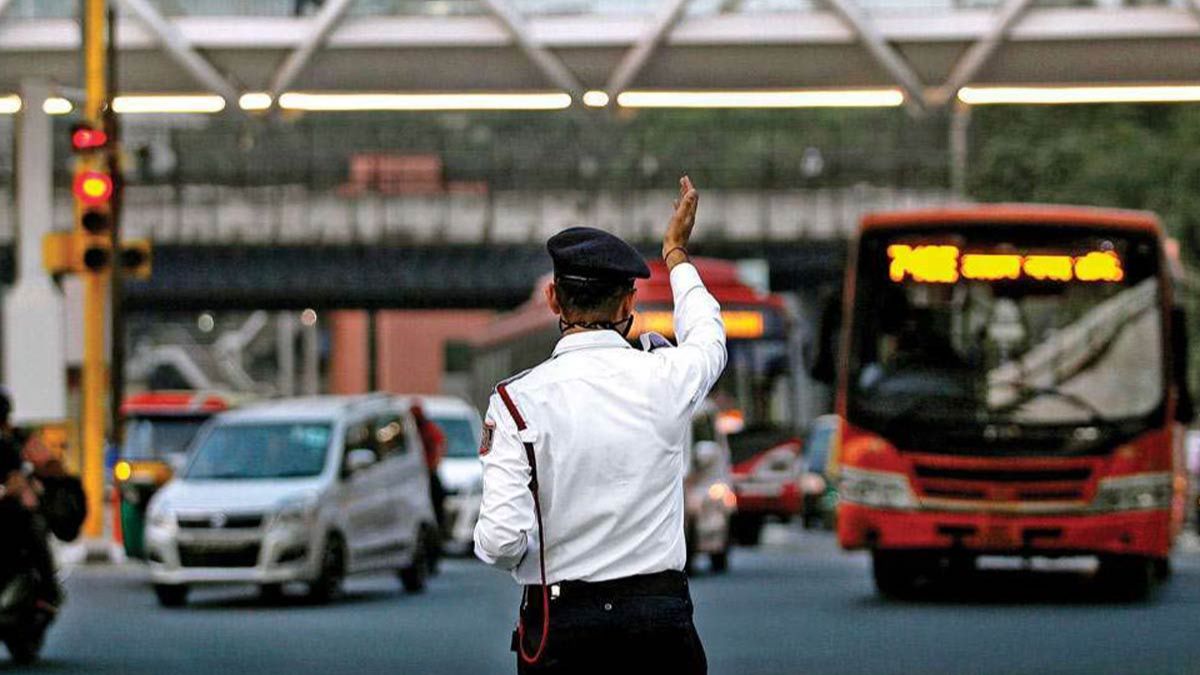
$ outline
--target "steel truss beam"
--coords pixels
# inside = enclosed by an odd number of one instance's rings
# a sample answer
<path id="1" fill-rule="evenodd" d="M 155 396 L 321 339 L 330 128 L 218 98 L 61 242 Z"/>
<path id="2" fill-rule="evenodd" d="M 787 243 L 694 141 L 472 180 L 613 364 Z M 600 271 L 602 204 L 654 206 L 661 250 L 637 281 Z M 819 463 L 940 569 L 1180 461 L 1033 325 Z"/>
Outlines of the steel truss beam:
<path id="1" fill-rule="evenodd" d="M 986 34 L 974 42 L 953 68 L 944 85 L 930 96 L 930 104 L 940 108 L 953 99 L 961 88 L 971 83 L 999 49 L 1013 28 L 1033 3 L 1033 0 L 1006 0 L 1004 4 L 998 8 L 995 21 Z M 1200 8 L 1200 0 L 1189 0 L 1193 4 Z"/>
<path id="2" fill-rule="evenodd" d="M 584 94 L 584 88 L 574 74 L 559 57 L 545 47 L 534 37 L 520 12 L 506 0 L 482 0 L 482 4 L 500 21 L 522 51 L 553 85 L 570 93 L 573 98 L 579 99 Z"/>
<path id="3" fill-rule="evenodd" d="M 905 92 L 909 109 L 916 113 L 923 113 L 926 108 L 924 86 L 915 72 L 899 51 L 888 42 L 870 19 L 853 0 L 824 0 L 827 5 L 858 37 L 864 46 L 876 61 Z"/>
<path id="4" fill-rule="evenodd" d="M 606 86 L 606 90 L 614 103 L 619 94 L 630 86 L 666 37 L 682 18 L 690 0 L 664 0 L 651 28 L 641 35 L 636 44 L 627 51 L 615 68 Z"/>
<path id="5" fill-rule="evenodd" d="M 292 50 L 273 75 L 268 91 L 274 102 L 303 72 L 317 51 L 345 17 L 355 0 L 331 0 L 321 6 L 320 10 L 313 19 L 312 29 L 302 42 Z"/>
<path id="6" fill-rule="evenodd" d="M 196 50 L 177 26 L 168 20 L 147 0 L 116 0 L 122 7 L 136 16 L 144 26 L 157 37 L 160 44 L 174 60 L 198 81 L 211 91 L 220 95 L 226 100 L 226 105 L 237 108 L 239 95 L 236 88 L 206 59 Z"/>

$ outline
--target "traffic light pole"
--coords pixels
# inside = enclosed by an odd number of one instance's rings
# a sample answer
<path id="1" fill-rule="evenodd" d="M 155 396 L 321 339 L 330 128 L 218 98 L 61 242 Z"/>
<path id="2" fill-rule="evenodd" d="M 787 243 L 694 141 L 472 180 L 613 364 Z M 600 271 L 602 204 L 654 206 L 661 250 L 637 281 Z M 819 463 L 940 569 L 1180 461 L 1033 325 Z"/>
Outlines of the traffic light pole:
<path id="1" fill-rule="evenodd" d="M 82 383 L 82 410 L 83 480 L 88 502 L 88 517 L 83 531 L 88 538 L 97 538 L 103 535 L 105 423 L 105 397 L 108 387 L 105 348 L 106 305 L 108 298 L 109 272 L 104 268 L 83 274 L 84 312 Z M 83 38 L 85 89 L 84 119 L 95 128 L 103 128 L 103 115 L 107 99 L 106 36 L 107 0 L 83 0 Z M 82 162 L 107 160 L 86 157 Z M 100 167 L 86 166 L 92 170 Z"/>
<path id="2" fill-rule="evenodd" d="M 111 213 L 113 248 L 117 264 L 111 264 L 109 338 L 111 343 L 109 377 L 110 381 L 109 404 L 110 441 L 119 447 L 124 442 L 120 403 L 124 400 L 124 367 L 126 358 L 123 303 L 125 270 L 123 264 L 119 264 L 123 256 L 120 252 L 122 239 L 120 215 L 122 211 L 124 175 L 121 169 L 119 120 L 110 104 L 104 111 L 105 122 L 103 127 L 107 133 L 111 150 L 108 154 L 108 170 L 114 182 L 114 187 Z M 117 44 L 115 11 L 109 6 L 107 13 L 107 88 L 112 99 L 118 90 L 117 71 Z"/>

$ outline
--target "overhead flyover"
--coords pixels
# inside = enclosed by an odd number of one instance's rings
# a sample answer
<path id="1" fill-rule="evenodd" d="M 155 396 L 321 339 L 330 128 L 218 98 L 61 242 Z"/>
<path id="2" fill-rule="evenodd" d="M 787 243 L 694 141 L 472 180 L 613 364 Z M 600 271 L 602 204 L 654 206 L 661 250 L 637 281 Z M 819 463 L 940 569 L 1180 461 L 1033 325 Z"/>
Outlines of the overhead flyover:
<path id="1" fill-rule="evenodd" d="M 428 2 L 368 0 L 295 1 L 112 0 L 119 11 L 120 82 L 127 93 L 207 93 L 224 97 L 227 109 L 268 109 L 275 101 L 287 108 L 290 93 L 557 93 L 562 97 L 543 101 L 544 106 L 638 104 L 637 96 L 617 98 L 631 92 L 884 89 L 902 95 L 873 102 L 925 108 L 945 104 L 963 87 L 999 86 L 1164 85 L 1200 83 L 1200 0 L 1126 3 L 1028 0 L 434 0 Z M 19 78 L 42 76 L 66 86 L 79 83 L 79 32 L 72 0 L 0 0 L 0 93 L 18 91 Z M 309 15 L 293 16 L 296 8 L 313 7 Z M 314 99 L 292 98 L 296 108 Z"/>

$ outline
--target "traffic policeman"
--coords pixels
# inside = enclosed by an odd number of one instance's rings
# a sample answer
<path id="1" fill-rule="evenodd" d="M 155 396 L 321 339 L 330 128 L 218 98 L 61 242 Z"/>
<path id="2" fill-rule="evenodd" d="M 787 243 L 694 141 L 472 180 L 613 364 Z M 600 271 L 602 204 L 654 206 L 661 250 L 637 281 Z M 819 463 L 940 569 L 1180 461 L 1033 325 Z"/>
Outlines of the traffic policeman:
<path id="1" fill-rule="evenodd" d="M 480 453 L 483 465 L 482 507 L 474 535 L 476 555 L 488 564 L 510 571 L 524 590 L 517 629 L 512 637 L 519 673 L 707 673 L 706 656 L 694 626 L 685 565 L 683 481 L 688 459 L 685 443 L 692 416 L 719 377 L 726 363 L 725 334 L 719 307 L 689 261 L 687 246 L 694 224 L 698 195 L 686 175 L 661 248 L 674 296 L 675 348 L 660 339 L 642 340 L 643 350 L 627 342 L 635 305 L 635 279 L 649 277 L 649 269 L 637 250 L 613 235 L 591 228 L 572 228 L 554 235 L 546 244 L 554 265 L 554 279 L 545 292 L 550 308 L 558 315 L 562 335 L 547 362 L 499 384 L 489 403 Z"/>

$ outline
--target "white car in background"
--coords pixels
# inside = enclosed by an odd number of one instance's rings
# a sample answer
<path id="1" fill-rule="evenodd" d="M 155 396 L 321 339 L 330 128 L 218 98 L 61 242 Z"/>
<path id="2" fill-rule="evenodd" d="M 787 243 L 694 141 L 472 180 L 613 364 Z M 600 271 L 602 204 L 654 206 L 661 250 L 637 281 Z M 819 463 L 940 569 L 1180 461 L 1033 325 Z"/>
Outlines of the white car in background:
<path id="1" fill-rule="evenodd" d="M 476 407 L 457 397 L 413 395 L 405 398 L 408 404 L 419 402 L 428 418 L 440 426 L 447 438 L 446 452 L 438 468 L 438 475 L 445 491 L 444 516 L 441 528 L 443 549 L 449 553 L 468 554 L 473 546 L 473 532 L 479 513 L 481 494 L 482 468 L 478 453 L 481 440 L 482 426 L 481 417 Z"/>
<path id="2" fill-rule="evenodd" d="M 379 394 L 350 397 L 327 396 L 277 401 L 219 414 L 201 430 L 191 446 L 187 466 L 151 499 L 148 510 L 146 545 L 150 577 L 161 605 L 183 606 L 192 585 L 223 583 L 257 583 L 266 597 L 280 594 L 287 583 L 304 582 L 313 601 L 325 601 L 338 593 L 345 574 L 394 570 L 410 593 L 422 590 L 435 553 L 436 531 L 429 493 L 429 482 L 420 437 L 408 408 L 393 396 Z"/>

